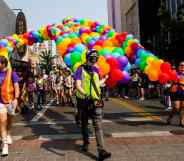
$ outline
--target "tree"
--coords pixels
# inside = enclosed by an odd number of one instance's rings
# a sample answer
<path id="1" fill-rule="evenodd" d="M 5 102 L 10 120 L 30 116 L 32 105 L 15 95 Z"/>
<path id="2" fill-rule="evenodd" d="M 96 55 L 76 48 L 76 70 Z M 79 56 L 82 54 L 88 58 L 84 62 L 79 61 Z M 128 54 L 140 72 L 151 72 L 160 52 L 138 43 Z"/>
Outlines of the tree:
<path id="1" fill-rule="evenodd" d="M 42 52 L 40 56 L 40 61 L 41 59 L 40 63 L 40 67 L 41 69 L 45 69 L 47 74 L 49 74 L 52 69 L 52 60 L 56 58 L 56 56 L 53 56 L 51 51 L 49 49 L 48 51 L 46 50 Z"/>

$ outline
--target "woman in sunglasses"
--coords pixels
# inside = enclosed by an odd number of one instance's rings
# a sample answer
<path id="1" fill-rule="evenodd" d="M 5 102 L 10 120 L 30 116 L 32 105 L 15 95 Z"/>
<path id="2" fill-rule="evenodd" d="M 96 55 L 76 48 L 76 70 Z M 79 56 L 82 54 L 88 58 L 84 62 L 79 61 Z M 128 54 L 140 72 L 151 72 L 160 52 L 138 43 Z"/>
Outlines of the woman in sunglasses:
<path id="1" fill-rule="evenodd" d="M 174 106 L 167 120 L 167 124 L 171 124 L 171 120 L 178 110 L 180 113 L 180 126 L 184 127 L 184 61 L 183 61 L 181 62 L 180 63 L 178 68 L 177 77 L 177 81 L 173 82 L 171 88 L 171 100 L 174 101 Z"/>

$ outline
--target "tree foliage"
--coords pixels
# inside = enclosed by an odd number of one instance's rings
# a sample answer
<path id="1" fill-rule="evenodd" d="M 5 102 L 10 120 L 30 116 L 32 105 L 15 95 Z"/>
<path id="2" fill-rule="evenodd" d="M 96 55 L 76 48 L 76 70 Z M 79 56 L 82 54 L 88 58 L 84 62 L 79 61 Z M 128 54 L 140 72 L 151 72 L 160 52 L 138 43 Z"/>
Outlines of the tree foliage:
<path id="1" fill-rule="evenodd" d="M 43 50 L 40 56 L 40 67 L 41 69 L 45 69 L 47 74 L 51 72 L 50 71 L 52 70 L 52 60 L 56 58 L 56 56 L 53 56 L 51 51 L 49 50 L 45 50 L 44 52 Z"/>

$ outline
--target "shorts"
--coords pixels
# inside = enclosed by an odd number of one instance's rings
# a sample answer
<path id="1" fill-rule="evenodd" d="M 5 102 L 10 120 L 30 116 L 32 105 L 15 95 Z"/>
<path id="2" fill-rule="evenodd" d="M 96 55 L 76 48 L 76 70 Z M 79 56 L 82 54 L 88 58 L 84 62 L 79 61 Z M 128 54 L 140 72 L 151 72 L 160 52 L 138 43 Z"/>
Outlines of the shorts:
<path id="1" fill-rule="evenodd" d="M 0 103 L 0 113 L 6 113 L 7 111 L 7 106 L 4 104 Z"/>
<path id="2" fill-rule="evenodd" d="M 184 101 L 184 94 L 182 94 L 175 92 L 171 92 L 170 94 L 172 102 L 173 101 Z"/>

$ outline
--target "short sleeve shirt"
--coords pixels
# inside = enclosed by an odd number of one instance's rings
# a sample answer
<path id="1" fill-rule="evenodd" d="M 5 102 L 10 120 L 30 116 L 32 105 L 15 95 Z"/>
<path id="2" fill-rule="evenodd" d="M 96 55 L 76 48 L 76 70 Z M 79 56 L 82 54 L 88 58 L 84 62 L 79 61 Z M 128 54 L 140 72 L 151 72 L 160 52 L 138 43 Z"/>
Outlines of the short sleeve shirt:
<path id="1" fill-rule="evenodd" d="M 82 66 L 78 68 L 76 72 L 75 72 L 73 77 L 74 77 L 75 80 L 81 80 L 82 78 L 82 69 L 83 67 Z M 93 72 L 95 72 L 99 74 L 99 72 L 98 68 L 94 66 L 93 68 Z"/>
<path id="2" fill-rule="evenodd" d="M 12 72 L 12 80 L 13 84 L 18 83 L 20 79 L 19 78 L 17 74 L 15 73 L 17 72 Z M 5 78 L 7 72 L 5 71 L 0 71 L 0 86 Z"/>

